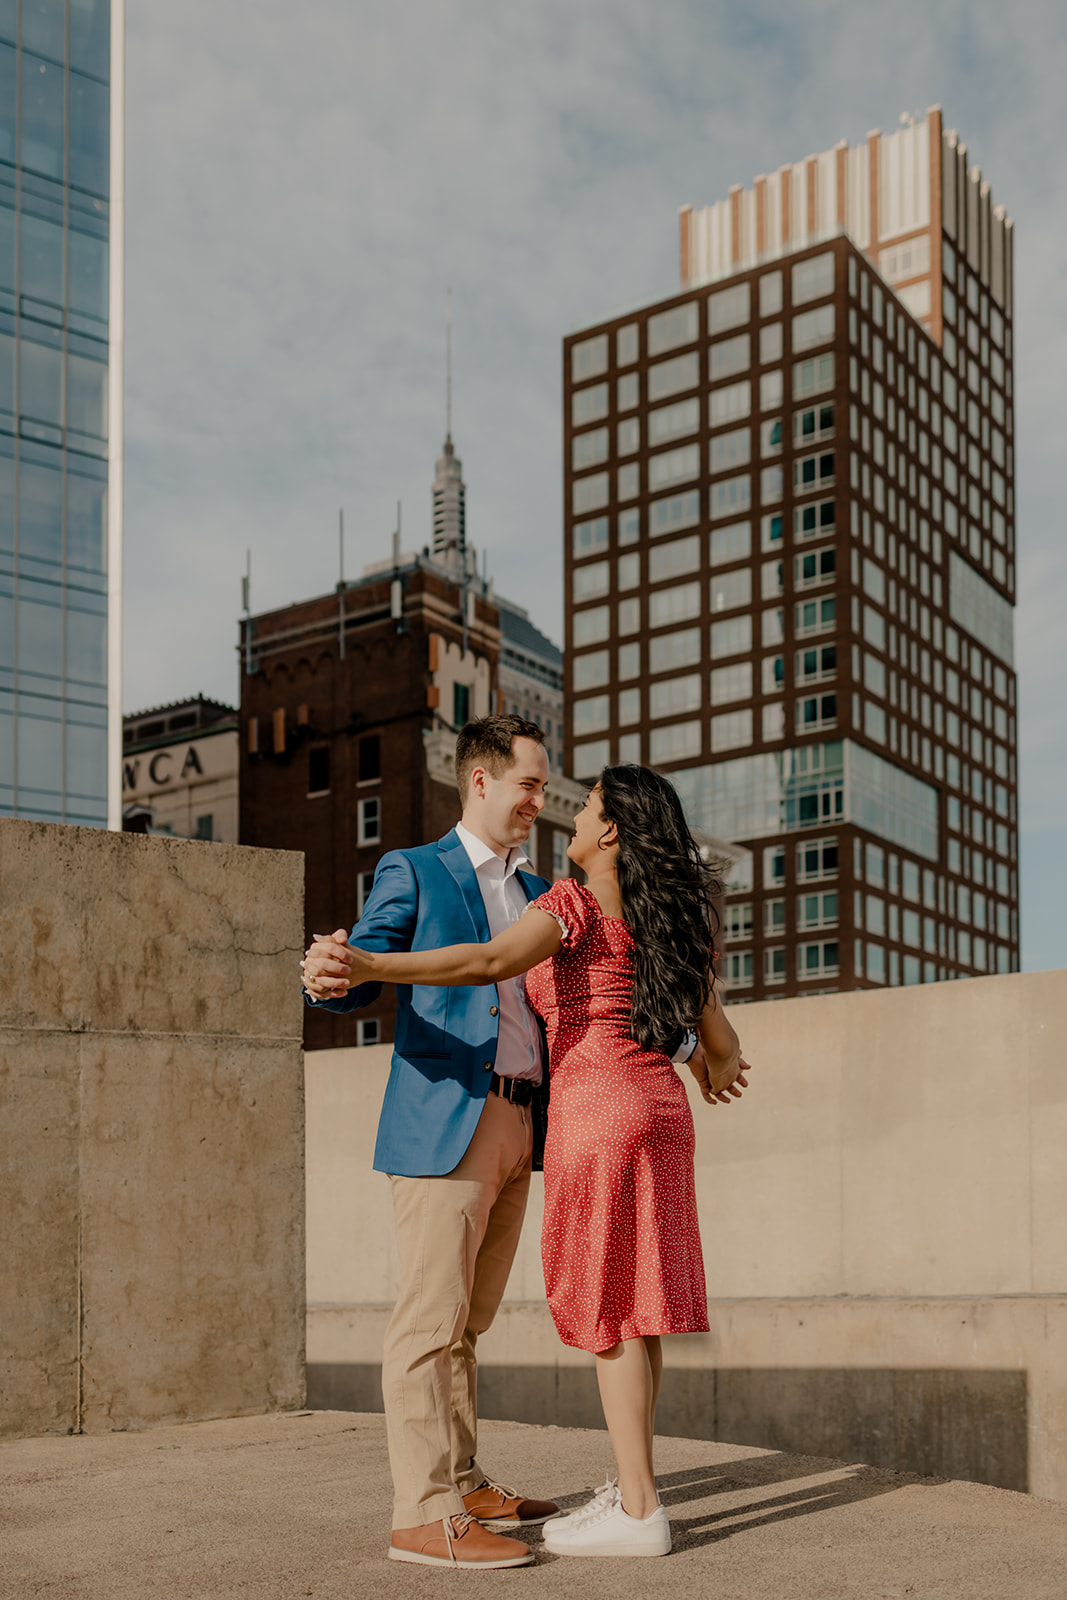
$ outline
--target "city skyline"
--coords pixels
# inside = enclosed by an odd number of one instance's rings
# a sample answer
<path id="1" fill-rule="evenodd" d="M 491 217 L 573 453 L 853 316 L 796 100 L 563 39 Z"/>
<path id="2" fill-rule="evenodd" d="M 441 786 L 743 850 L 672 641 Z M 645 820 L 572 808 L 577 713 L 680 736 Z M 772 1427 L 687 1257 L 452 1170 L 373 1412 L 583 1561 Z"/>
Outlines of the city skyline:
<path id="1" fill-rule="evenodd" d="M 357 569 L 387 534 L 401 495 L 409 544 L 429 542 L 425 462 L 441 441 L 445 284 L 455 284 L 455 438 L 466 463 L 469 531 L 506 593 L 521 594 L 537 624 L 559 637 L 559 336 L 572 326 L 672 291 L 676 266 L 670 219 L 682 203 L 709 204 L 739 179 L 880 124 L 890 132 L 901 109 L 940 101 L 966 133 L 1026 241 L 1026 282 L 1019 285 L 1020 436 L 1032 441 L 1020 461 L 1021 623 L 1023 798 L 1034 828 L 1035 898 L 1023 890 L 1024 944 L 1044 896 L 1045 965 L 1064 958 L 1051 897 L 1064 842 L 1058 817 L 1063 711 L 1052 689 L 1063 650 L 1052 629 L 1063 584 L 1063 560 L 1054 533 L 1057 365 L 1066 323 L 1055 271 L 1062 180 L 1052 158 L 1060 113 L 1053 90 L 1063 33 L 1051 8 L 1031 7 L 1021 30 L 990 7 L 973 8 L 966 25 L 907 6 L 893 17 L 830 6 L 808 23 L 771 6 L 743 27 L 722 8 L 672 5 L 655 20 L 630 7 L 590 8 L 566 28 L 559 8 L 545 5 L 493 32 L 463 27 L 457 40 L 420 12 L 417 44 L 380 19 L 363 39 L 351 90 L 329 66 L 311 96 L 302 67 L 348 37 L 341 9 L 315 3 L 294 60 L 288 60 L 272 13 L 251 45 L 240 12 L 213 21 L 211 65 L 184 78 L 170 68 L 187 57 L 207 14 L 130 22 L 131 116 L 142 128 L 129 179 L 140 206 L 130 228 L 131 267 L 128 512 L 144 541 L 128 540 L 131 707 L 202 691 L 232 696 L 237 581 L 250 543 L 256 609 L 319 591 L 336 577 L 335 507 L 343 502 Z M 189 127 L 189 138 L 156 169 L 163 127 Z M 198 683 L 181 663 L 182 643 L 195 642 Z M 323 178 L 300 176 L 314 149 Z M 1039 340 L 1028 333 L 1039 303 L 1045 320 Z M 222 144 L 228 160 L 216 169 L 208 152 Z M 398 110 L 385 116 L 386 81 Z"/>

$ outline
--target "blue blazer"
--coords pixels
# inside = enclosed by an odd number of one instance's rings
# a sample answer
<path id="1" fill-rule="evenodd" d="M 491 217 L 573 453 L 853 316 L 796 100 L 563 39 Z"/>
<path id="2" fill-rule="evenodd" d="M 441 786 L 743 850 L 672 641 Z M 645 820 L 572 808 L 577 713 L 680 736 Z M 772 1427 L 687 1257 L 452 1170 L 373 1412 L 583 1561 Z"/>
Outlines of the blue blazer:
<path id="1" fill-rule="evenodd" d="M 396 985 L 397 1011 L 394 1051 L 379 1123 L 373 1168 L 393 1175 L 424 1176 L 449 1174 L 467 1151 L 479 1120 L 495 1064 L 498 1039 L 497 986 L 455 987 Z M 440 842 L 384 855 L 376 868 L 372 891 L 350 936 L 351 944 L 374 951 L 427 950 L 458 943 L 488 942 L 490 932 L 476 872 L 454 828 Z M 372 1004 L 382 990 L 379 983 L 366 983 L 321 1006 L 342 1013 Z M 546 892 L 551 885 L 532 874 L 520 871 L 516 876 L 529 901 Z"/>

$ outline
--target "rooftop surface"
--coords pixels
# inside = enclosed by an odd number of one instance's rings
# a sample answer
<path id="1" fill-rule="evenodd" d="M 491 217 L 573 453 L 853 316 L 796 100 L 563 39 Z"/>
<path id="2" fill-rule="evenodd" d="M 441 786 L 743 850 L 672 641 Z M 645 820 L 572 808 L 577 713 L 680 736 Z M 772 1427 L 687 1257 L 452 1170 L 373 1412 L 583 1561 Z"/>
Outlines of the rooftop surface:
<path id="1" fill-rule="evenodd" d="M 672 1521 L 675 1552 L 661 1560 L 582 1560 L 550 1556 L 533 1533 L 536 1566 L 463 1575 L 387 1561 L 391 1497 L 382 1417 L 335 1412 L 303 1412 L 166 1427 L 140 1433 L 0 1441 L 4 1510 L 0 1546 L 0 1592 L 24 1600 L 235 1600 L 355 1600 L 466 1594 L 637 1600 L 682 1594 L 702 1600 L 1063 1600 L 1067 1587 L 1067 1505 L 974 1484 L 927 1479 L 820 1459 L 692 1440 L 662 1439 L 656 1447 L 659 1489 Z M 479 1458 L 487 1471 L 531 1494 L 553 1496 L 566 1508 L 582 1502 L 604 1477 L 612 1456 L 605 1433 L 485 1421 Z"/>

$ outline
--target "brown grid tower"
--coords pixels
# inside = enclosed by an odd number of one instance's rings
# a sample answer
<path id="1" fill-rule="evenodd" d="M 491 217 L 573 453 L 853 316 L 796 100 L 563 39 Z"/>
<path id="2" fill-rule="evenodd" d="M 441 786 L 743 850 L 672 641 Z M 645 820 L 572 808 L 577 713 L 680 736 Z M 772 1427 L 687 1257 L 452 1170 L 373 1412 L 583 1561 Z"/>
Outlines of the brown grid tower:
<path id="1" fill-rule="evenodd" d="M 565 341 L 567 771 L 590 777 L 607 761 L 644 761 L 672 775 L 697 827 L 751 847 L 751 874 L 733 883 L 727 909 L 727 974 L 736 1000 L 1016 971 L 1018 946 L 1011 224 L 936 109 L 855 150 L 842 144 L 681 218 L 682 292 L 580 331 Z"/>

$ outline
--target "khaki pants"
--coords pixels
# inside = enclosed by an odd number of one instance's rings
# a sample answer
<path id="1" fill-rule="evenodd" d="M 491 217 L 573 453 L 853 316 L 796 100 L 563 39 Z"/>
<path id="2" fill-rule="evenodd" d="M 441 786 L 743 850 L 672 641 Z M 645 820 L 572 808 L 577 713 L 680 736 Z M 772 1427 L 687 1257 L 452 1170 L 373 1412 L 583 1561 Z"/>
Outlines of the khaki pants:
<path id="1" fill-rule="evenodd" d="M 513 1262 L 525 1210 L 531 1174 L 532 1126 L 530 1111 L 490 1093 L 469 1148 L 457 1168 L 444 1177 L 391 1177 L 400 1264 L 399 1298 L 386 1332 L 382 1376 L 389 1454 L 394 1487 L 394 1528 L 414 1527 L 464 1511 L 462 1495 L 479 1485 L 485 1476 L 477 1464 L 476 1339 L 492 1323 Z"/>

